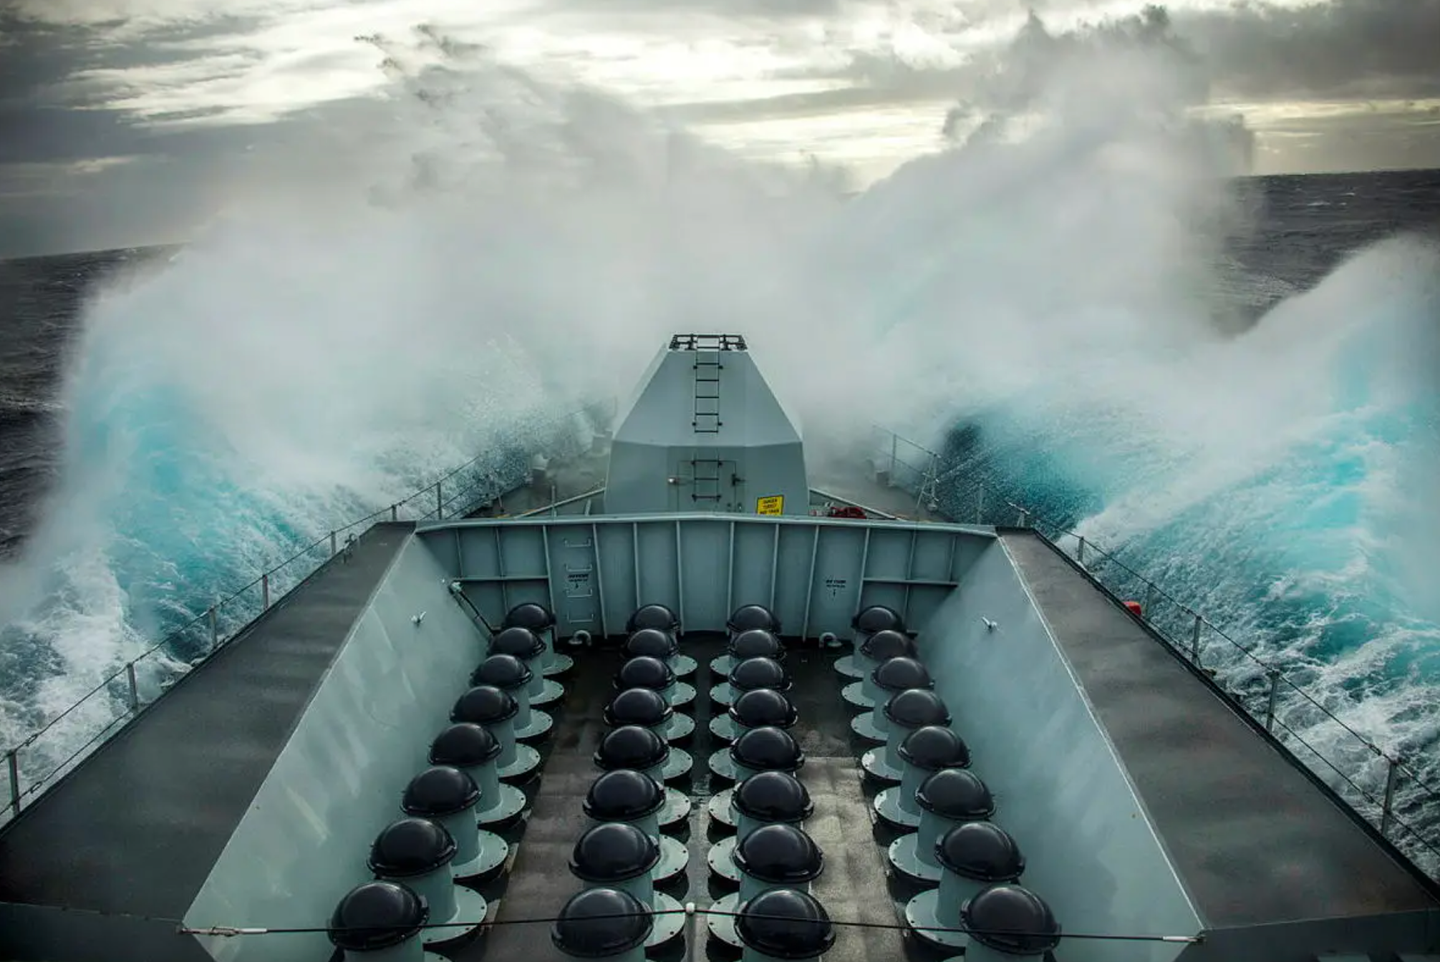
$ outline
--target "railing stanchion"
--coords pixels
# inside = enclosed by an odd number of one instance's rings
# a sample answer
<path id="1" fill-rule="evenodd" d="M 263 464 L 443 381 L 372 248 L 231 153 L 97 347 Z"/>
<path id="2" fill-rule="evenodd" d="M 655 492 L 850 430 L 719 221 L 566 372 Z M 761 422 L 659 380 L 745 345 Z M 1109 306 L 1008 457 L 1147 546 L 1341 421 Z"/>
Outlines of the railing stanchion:
<path id="1" fill-rule="evenodd" d="M 398 520 L 398 504 L 392 504 L 390 507 L 390 519 L 393 523 Z"/>
<path id="2" fill-rule="evenodd" d="M 1147 581 L 1146 596 L 1142 615 L 1148 620 L 1153 621 L 1157 589 L 1154 583 Z"/>
<path id="3" fill-rule="evenodd" d="M 18 761 L 19 748 L 11 748 L 6 754 L 6 760 L 9 779 L 10 795 L 10 807 L 13 815 L 18 815 L 20 809 L 21 791 Z"/>
<path id="4" fill-rule="evenodd" d="M 267 610 L 270 606 L 270 592 L 269 571 L 262 574 L 261 586 L 262 584 L 262 611 Z"/>
<path id="5" fill-rule="evenodd" d="M 209 610 L 209 617 L 211 637 L 210 647 L 212 652 L 218 647 L 219 640 L 218 619 L 217 605 L 212 605 Z"/>
<path id="6" fill-rule="evenodd" d="M 1386 757 L 1388 765 L 1383 800 L 1380 829 L 1381 834 L 1388 837 L 1389 829 L 1393 821 L 1393 805 L 1399 770 L 1399 765 L 1396 759 L 1387 755 Z"/>
<path id="7" fill-rule="evenodd" d="M 1202 617 L 1199 613 L 1195 613 L 1192 631 L 1191 646 L 1191 652 L 1192 662 L 1198 667 L 1200 664 L 1200 642 L 1203 623 Z"/>
<path id="8" fill-rule="evenodd" d="M 335 530 L 331 530 L 329 534 L 330 550 L 332 558 L 337 552 L 337 533 Z"/>
<path id="9" fill-rule="evenodd" d="M 1086 539 L 1082 536 L 1078 536 L 1077 561 L 1080 566 L 1084 567 L 1085 561 L 1085 555 Z"/>
<path id="10" fill-rule="evenodd" d="M 1018 522 L 1018 526 L 1022 528 L 1027 527 L 1028 523 L 1028 512 L 1024 507 L 1019 508 Z"/>
<path id="11" fill-rule="evenodd" d="M 893 487 L 896 483 L 897 453 L 898 435 L 891 431 L 890 461 L 890 466 L 888 476 L 888 485 Z"/>
<path id="12" fill-rule="evenodd" d="M 1271 668 L 1269 672 L 1270 687 L 1268 693 L 1265 714 L 1265 726 L 1267 731 L 1272 731 L 1275 717 L 1278 692 L 1282 676 L 1280 671 Z"/>
<path id="13" fill-rule="evenodd" d="M 139 708 L 139 698 L 137 678 L 135 668 L 135 663 L 132 661 L 126 664 L 126 672 L 129 692 L 128 696 L 129 700 L 129 709 L 131 713 L 137 712 Z"/>
<path id="14" fill-rule="evenodd" d="M 436 519 L 442 521 L 443 517 L 442 482 L 437 481 L 435 485 L 436 505 Z"/>
<path id="15" fill-rule="evenodd" d="M 977 485 L 975 524 L 983 524 L 983 515 L 984 497 L 985 491 L 983 481 Z"/>

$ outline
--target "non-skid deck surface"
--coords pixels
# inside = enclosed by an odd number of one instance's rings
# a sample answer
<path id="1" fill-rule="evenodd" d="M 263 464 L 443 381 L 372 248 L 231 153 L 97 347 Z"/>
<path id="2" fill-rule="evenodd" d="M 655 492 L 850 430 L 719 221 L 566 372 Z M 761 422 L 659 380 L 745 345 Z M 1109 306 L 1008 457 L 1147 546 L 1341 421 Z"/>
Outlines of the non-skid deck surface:
<path id="1" fill-rule="evenodd" d="M 553 741 L 529 816 L 492 917 L 496 923 L 481 939 L 447 953 L 458 962 L 523 959 L 529 962 L 560 962 L 565 958 L 551 945 L 549 922 L 528 923 L 524 920 L 552 918 L 581 884 L 567 869 L 573 844 L 589 824 L 581 809 L 582 800 L 597 774 L 591 757 L 606 730 L 601 715 L 613 692 L 610 681 L 622 658 L 614 651 L 591 651 L 578 654 L 561 708 L 557 709 Z M 786 663 L 796 683 L 790 694 L 801 718 L 794 732 L 808 755 L 800 776 L 815 802 L 815 814 L 804 826 L 826 855 L 825 871 L 813 890 L 834 920 L 895 925 L 898 920 L 894 896 L 887 884 L 883 846 L 871 838 L 869 806 L 833 664 L 835 653 L 793 649 Z M 718 680 L 709 674 L 708 660 L 724 651 L 719 637 L 685 636 L 681 650 L 697 659 L 700 668 L 688 681 L 697 687 L 697 701 L 685 709 L 696 721 L 695 736 L 682 746 L 696 758 L 693 778 L 670 783 L 695 801 L 687 831 L 670 833 L 687 841 L 691 859 L 687 874 L 661 888 L 678 900 L 704 907 L 732 889 L 711 882 L 705 859 L 708 848 L 726 834 L 710 830 L 704 802 L 728 784 L 710 780 L 706 760 L 724 744 L 710 737 L 708 689 Z M 862 962 L 911 955 L 899 930 L 842 926 L 828 962 Z M 702 917 L 694 929 L 702 943 L 695 958 L 731 959 L 736 953 L 710 939 Z M 687 957 L 683 938 L 648 956 L 661 961 Z"/>
<path id="2" fill-rule="evenodd" d="M 190 904 L 289 737 L 295 723 L 369 597 L 414 527 L 404 523 L 376 525 L 356 542 L 347 560 L 332 560 L 204 664 L 196 668 L 0 833 L 0 900 L 14 902 L 178 918 Z"/>
<path id="3" fill-rule="evenodd" d="M 1002 537 L 1128 773 L 1180 875 L 1207 924 L 1217 927 L 1436 908 L 1436 902 L 1419 882 L 1289 760 L 1258 735 L 1229 706 L 1047 544 L 1028 532 L 1005 532 Z"/>

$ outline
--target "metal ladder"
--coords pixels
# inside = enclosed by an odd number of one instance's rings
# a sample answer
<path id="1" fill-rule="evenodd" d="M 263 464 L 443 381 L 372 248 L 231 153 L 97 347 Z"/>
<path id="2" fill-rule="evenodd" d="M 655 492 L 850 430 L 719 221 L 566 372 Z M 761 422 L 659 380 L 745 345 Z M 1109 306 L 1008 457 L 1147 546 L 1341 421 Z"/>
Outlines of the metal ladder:
<path id="1" fill-rule="evenodd" d="M 720 353 L 715 351 L 697 351 L 694 356 L 694 416 L 692 420 L 692 427 L 695 433 L 718 433 L 723 423 L 720 419 L 720 381 L 723 365 L 720 360 Z"/>
<path id="2" fill-rule="evenodd" d="M 692 479 L 692 501 L 711 501 L 718 502 L 722 500 L 721 490 L 723 462 L 718 460 L 698 459 L 691 461 Z"/>

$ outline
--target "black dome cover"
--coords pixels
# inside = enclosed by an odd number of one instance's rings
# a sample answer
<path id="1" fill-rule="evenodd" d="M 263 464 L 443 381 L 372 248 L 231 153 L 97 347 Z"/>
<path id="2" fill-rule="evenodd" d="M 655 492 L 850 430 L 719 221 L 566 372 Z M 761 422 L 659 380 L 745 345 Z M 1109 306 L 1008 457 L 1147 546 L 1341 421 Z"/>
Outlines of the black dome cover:
<path id="1" fill-rule="evenodd" d="M 657 604 L 651 604 L 643 606 L 635 611 L 626 622 L 626 632 L 632 632 L 646 628 L 655 628 L 664 631 L 675 631 L 679 626 L 679 622 L 674 612 L 665 605 Z"/>
<path id="2" fill-rule="evenodd" d="M 785 649 L 782 642 L 770 631 L 763 629 L 751 629 L 732 636 L 727 645 L 727 653 L 736 659 L 742 660 L 755 657 L 767 657 L 781 661 L 785 655 Z"/>
<path id="3" fill-rule="evenodd" d="M 881 605 L 872 605 L 859 612 L 852 620 L 852 627 L 861 632 L 871 634 L 884 630 L 903 630 L 904 626 L 902 617 L 894 609 Z"/>
<path id="4" fill-rule="evenodd" d="M 973 821 L 959 824 L 944 834 L 936 843 L 936 858 L 942 866 L 966 878 L 987 883 L 1015 881 L 1024 871 L 1025 861 L 1012 837 L 997 825 L 987 821 Z"/>
<path id="5" fill-rule="evenodd" d="M 901 632 L 887 629 L 871 634 L 860 646 L 861 653 L 875 662 L 882 662 L 898 657 L 915 658 L 917 652 L 913 640 Z"/>
<path id="6" fill-rule="evenodd" d="M 899 692 L 891 697 L 885 707 L 885 715 L 892 723 L 903 728 L 917 729 L 923 726 L 944 726 L 950 724 L 951 716 L 943 700 L 930 689 L 917 687 Z"/>
<path id="7" fill-rule="evenodd" d="M 490 685 L 507 691 L 517 689 L 527 684 L 532 676 L 531 670 L 520 659 L 508 654 L 493 654 L 486 658 L 473 672 L 470 679 L 473 686 Z"/>
<path id="8" fill-rule="evenodd" d="M 450 765 L 463 768 L 481 765 L 496 758 L 502 753 L 504 746 L 490 731 L 481 725 L 471 722 L 460 722 L 447 727 L 432 743 L 429 754 L 429 761 L 436 765 Z"/>
<path id="9" fill-rule="evenodd" d="M 916 802 L 923 809 L 947 819 L 958 821 L 970 821 L 987 819 L 995 813 L 994 800 L 988 788 L 982 780 L 972 772 L 961 768 L 947 768 L 935 772 L 926 778 L 916 793 Z"/>
<path id="10" fill-rule="evenodd" d="M 620 692 L 611 701 L 604 713 L 604 719 L 607 725 L 614 727 L 629 725 L 637 725 L 648 728 L 654 728 L 668 721 L 673 715 L 673 710 L 659 693 L 649 688 L 631 688 Z"/>
<path id="11" fill-rule="evenodd" d="M 757 821 L 768 822 L 799 822 L 813 815 L 813 804 L 805 786 L 791 774 L 779 771 L 764 771 L 751 776 L 740 783 L 733 791 L 733 805 L 740 814 Z"/>
<path id="12" fill-rule="evenodd" d="M 727 621 L 727 627 L 733 632 L 742 632 L 754 629 L 761 629 L 778 633 L 781 627 L 778 619 L 766 606 L 755 604 L 741 606 L 736 609 Z"/>
<path id="13" fill-rule="evenodd" d="M 458 699 L 451 713 L 451 720 L 455 722 L 468 722 L 480 725 L 491 725 L 501 723 L 515 717 L 519 709 L 518 703 L 509 693 L 490 685 L 480 685 L 471 688 Z"/>
<path id="14" fill-rule="evenodd" d="M 636 826 L 622 822 L 608 822 L 591 827 L 580 836 L 573 849 L 569 865 L 571 873 L 584 881 L 596 883 L 618 883 L 639 877 L 650 871 L 659 862 L 660 850 L 658 842 Z"/>
<path id="15" fill-rule="evenodd" d="M 634 821 L 659 811 L 665 803 L 665 792 L 662 786 L 646 773 L 630 769 L 615 769 L 604 773 L 593 782 L 583 803 L 583 810 L 587 817 L 600 821 Z"/>
<path id="16" fill-rule="evenodd" d="M 424 899 L 402 884 L 386 881 L 370 881 L 355 887 L 340 900 L 329 921 L 328 936 L 333 945 L 346 950 L 371 951 L 398 945 L 417 934 L 429 919 L 429 909 Z"/>
<path id="17" fill-rule="evenodd" d="M 625 644 L 625 652 L 628 657 L 647 656 L 662 659 L 673 657 L 678 651 L 678 642 L 670 632 L 659 629 L 650 628 L 637 630 L 629 636 Z"/>
<path id="18" fill-rule="evenodd" d="M 905 762 L 927 771 L 936 771 L 951 767 L 966 768 L 970 763 L 970 753 L 964 741 L 950 728 L 937 725 L 926 725 L 912 731 L 902 742 L 898 750 L 899 757 Z"/>
<path id="19" fill-rule="evenodd" d="M 523 627 L 538 633 L 552 626 L 555 622 L 553 615 L 543 605 L 531 602 L 514 606 L 506 615 L 502 624 L 503 628 L 516 627 Z"/>
<path id="20" fill-rule="evenodd" d="M 804 755 L 797 742 L 787 731 L 771 726 L 750 729 L 741 734 L 732 745 L 730 751 L 731 757 L 737 764 L 756 771 L 795 771 L 803 765 Z"/>
<path id="21" fill-rule="evenodd" d="M 766 956 L 778 959 L 811 959 L 828 951 L 835 941 L 834 927 L 822 905 L 810 895 L 793 889 L 779 888 L 766 891 L 745 903 L 736 921 L 736 932 L 743 944 Z"/>
<path id="22" fill-rule="evenodd" d="M 669 747 L 666 741 L 649 728 L 627 725 L 612 730 L 603 736 L 594 757 L 596 764 L 604 770 L 625 769 L 634 769 L 642 771 L 663 764 L 669 755 Z"/>
<path id="23" fill-rule="evenodd" d="M 822 873 L 824 861 L 820 849 L 802 829 L 790 823 L 773 823 L 758 827 L 737 843 L 733 856 L 734 863 L 741 872 L 770 884 L 798 885 L 814 880 Z"/>
<path id="24" fill-rule="evenodd" d="M 933 688 L 933 682 L 924 666 L 916 659 L 905 657 L 896 657 L 882 663 L 872 672 L 872 679 L 882 689 L 888 691 L 902 691 L 914 688 Z"/>
<path id="25" fill-rule="evenodd" d="M 658 691 L 663 691 L 675 683 L 675 674 L 665 662 L 653 657 L 641 656 L 630 658 L 623 664 L 617 673 L 614 684 L 616 688 L 621 690 L 637 687 L 647 688 Z"/>
<path id="26" fill-rule="evenodd" d="M 606 887 L 596 887 L 584 890 L 571 897 L 562 909 L 551 933 L 553 944 L 567 955 L 580 958 L 603 958 L 618 955 L 639 946 L 649 937 L 653 924 L 649 909 L 628 892 Z"/>
<path id="27" fill-rule="evenodd" d="M 747 728 L 770 726 L 782 728 L 788 728 L 794 725 L 798 717 L 798 712 L 786 696 L 777 691 L 767 688 L 758 688 L 742 692 L 733 702 L 728 713 L 730 717 L 737 725 Z"/>
<path id="28" fill-rule="evenodd" d="M 388 879 L 406 878 L 426 874 L 444 866 L 454 858 L 457 850 L 456 842 L 446 829 L 428 818 L 407 817 L 393 822 L 379 833 L 372 845 L 368 865 L 373 872 Z"/>
<path id="29" fill-rule="evenodd" d="M 1061 928 L 1047 902 L 1020 885 L 1005 884 L 990 886 L 961 905 L 961 922 L 980 943 L 1010 955 L 1040 956 L 1054 949 L 1061 941 Z"/>
<path id="30" fill-rule="evenodd" d="M 527 661 L 541 655 L 544 650 L 544 642 L 536 633 L 525 627 L 514 626 L 502 630 L 492 638 L 489 651 L 491 655 L 499 654 L 512 656 L 522 661 Z"/>
<path id="31" fill-rule="evenodd" d="M 474 806 L 480 800 L 480 790 L 469 774 L 455 767 L 439 765 L 429 768 L 412 778 L 406 788 L 402 798 L 402 809 L 409 815 L 430 818 L 438 818 L 458 813 Z"/>
<path id="32" fill-rule="evenodd" d="M 753 657 L 734 664 L 728 678 L 729 683 L 738 691 L 766 688 L 782 692 L 789 689 L 791 683 L 787 672 L 776 660 L 766 657 Z"/>

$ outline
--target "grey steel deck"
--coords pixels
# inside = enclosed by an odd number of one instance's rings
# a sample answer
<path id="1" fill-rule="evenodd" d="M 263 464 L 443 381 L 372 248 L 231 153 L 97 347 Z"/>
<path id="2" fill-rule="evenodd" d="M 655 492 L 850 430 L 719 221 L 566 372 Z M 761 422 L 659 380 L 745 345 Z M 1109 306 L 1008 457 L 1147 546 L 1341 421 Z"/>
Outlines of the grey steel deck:
<path id="1" fill-rule="evenodd" d="M 0 901 L 179 918 L 188 907 L 279 754 L 318 683 L 373 590 L 413 529 L 410 523 L 379 524 L 357 540 L 348 559 L 329 562 L 204 664 L 198 667 L 0 832 Z"/>
<path id="2" fill-rule="evenodd" d="M 1072 563 L 1031 532 L 1007 531 L 1001 537 L 1110 739 L 1200 915 L 1211 928 L 1430 909 L 1438 904 L 1416 877 L 1312 782 L 1309 776 L 1251 728 L 1226 702 L 1193 676 L 1188 668 L 1120 607 L 1075 571 Z"/>
<path id="3" fill-rule="evenodd" d="M 598 773 L 591 757 L 606 729 L 600 716 L 613 693 L 610 680 L 623 659 L 613 650 L 581 652 L 567 687 L 528 820 L 519 839 L 508 877 L 481 891 L 500 900 L 490 915 L 495 924 L 479 939 L 444 953 L 457 962 L 522 959 L 538 962 L 563 962 L 564 958 L 550 943 L 548 923 L 517 924 L 524 920 L 553 917 L 582 883 L 570 874 L 567 861 L 575 841 L 589 824 L 581 809 L 582 800 Z M 815 814 L 805 825 L 826 856 L 826 869 L 813 890 L 834 920 L 895 925 L 900 919 L 887 880 L 883 845 L 870 841 L 870 810 L 833 665 L 835 654 L 810 648 L 791 651 L 787 663 L 796 684 L 790 694 L 800 713 L 795 733 L 808 757 L 801 776 L 815 803 Z M 710 832 L 704 801 L 726 784 L 711 785 L 706 760 L 721 745 L 707 731 L 711 715 L 709 660 L 724 651 L 719 636 L 686 635 L 682 649 L 698 660 L 696 702 L 685 709 L 697 722 L 694 737 L 682 746 L 696 758 L 692 778 L 670 783 L 696 800 L 686 832 L 676 836 L 687 841 L 691 856 L 687 874 L 661 887 L 668 895 L 703 907 L 732 889 L 712 884 L 705 859 L 708 848 L 725 834 Z M 844 927 L 826 962 L 849 962 L 916 957 L 909 941 L 894 929 Z M 709 940 L 703 916 L 694 927 L 701 941 L 696 958 L 729 959 L 735 953 Z M 679 938 L 651 959 L 683 958 L 685 947 Z"/>

